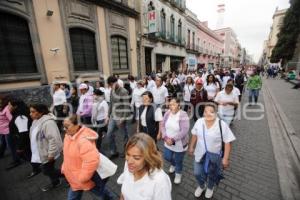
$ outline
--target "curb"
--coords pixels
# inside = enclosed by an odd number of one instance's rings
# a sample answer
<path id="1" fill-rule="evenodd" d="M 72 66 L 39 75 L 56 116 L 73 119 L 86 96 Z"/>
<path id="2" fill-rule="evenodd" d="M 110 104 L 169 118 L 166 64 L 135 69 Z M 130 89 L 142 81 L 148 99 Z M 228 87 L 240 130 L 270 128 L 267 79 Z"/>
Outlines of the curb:
<path id="1" fill-rule="evenodd" d="M 279 175 L 279 179 L 281 190 L 282 195 L 284 200 L 296 200 L 300 199 L 300 175 L 300 138 L 296 134 L 294 129 L 280 106 L 274 97 L 272 93 L 268 87 L 268 83 L 265 82 L 263 86 L 264 91 L 263 94 L 265 101 L 270 102 L 265 105 L 266 106 L 267 116 L 269 125 L 275 158 Z"/>

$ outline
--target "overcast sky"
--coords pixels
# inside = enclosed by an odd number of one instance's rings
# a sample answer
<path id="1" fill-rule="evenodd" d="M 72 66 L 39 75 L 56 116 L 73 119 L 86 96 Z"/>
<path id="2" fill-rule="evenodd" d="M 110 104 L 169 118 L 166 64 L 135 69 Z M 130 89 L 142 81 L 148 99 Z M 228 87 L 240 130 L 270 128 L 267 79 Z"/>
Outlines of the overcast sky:
<path id="1" fill-rule="evenodd" d="M 201 21 L 208 21 L 209 27 L 215 30 L 218 18 L 217 5 L 221 3 L 225 3 L 225 16 L 224 25 L 233 28 L 242 46 L 248 50 L 249 54 L 254 56 L 255 61 L 259 61 L 258 60 L 262 52 L 263 45 L 263 41 L 268 37 L 272 23 L 272 17 L 277 6 L 280 9 L 289 8 L 289 0 L 186 0 L 188 8 L 196 14 Z"/>

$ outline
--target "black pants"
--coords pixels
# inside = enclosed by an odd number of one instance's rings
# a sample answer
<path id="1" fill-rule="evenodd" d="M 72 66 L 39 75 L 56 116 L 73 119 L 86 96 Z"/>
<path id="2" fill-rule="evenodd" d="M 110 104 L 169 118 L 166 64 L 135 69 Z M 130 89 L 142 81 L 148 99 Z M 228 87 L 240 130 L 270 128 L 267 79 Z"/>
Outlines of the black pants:
<path id="1" fill-rule="evenodd" d="M 87 126 L 91 125 L 91 117 L 89 116 L 83 116 L 80 118 L 82 123 Z"/>
<path id="2" fill-rule="evenodd" d="M 58 118 L 56 122 L 57 122 L 57 125 L 60 131 L 64 130 L 63 129 L 63 120 L 66 116 L 66 115 L 63 111 L 64 105 L 58 105 L 54 107 L 54 113 L 57 118 Z"/>
<path id="3" fill-rule="evenodd" d="M 45 176 L 49 177 L 50 180 L 53 185 L 55 185 L 59 183 L 59 179 L 62 175 L 60 171 L 60 170 L 55 168 L 55 159 L 54 161 L 43 164 L 37 163 L 31 163 L 33 170 L 33 171 L 37 172 L 42 171 Z"/>
<path id="4" fill-rule="evenodd" d="M 101 151 L 101 145 L 102 141 L 103 133 L 107 133 L 107 125 L 104 125 L 105 121 L 106 120 L 101 120 L 97 121 L 97 128 L 96 126 L 97 130 L 96 128 L 98 135 L 98 140 L 96 141 L 96 145 L 98 150 Z"/>

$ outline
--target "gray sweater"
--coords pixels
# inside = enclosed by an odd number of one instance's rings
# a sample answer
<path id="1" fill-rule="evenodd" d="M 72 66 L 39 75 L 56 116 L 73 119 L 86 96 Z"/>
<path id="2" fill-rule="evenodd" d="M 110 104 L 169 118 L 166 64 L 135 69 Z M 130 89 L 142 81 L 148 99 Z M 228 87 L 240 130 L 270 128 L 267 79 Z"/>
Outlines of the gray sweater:
<path id="1" fill-rule="evenodd" d="M 57 158 L 60 154 L 62 151 L 62 147 L 63 145 L 61 137 L 60 132 L 55 121 L 55 118 L 51 113 L 47 115 L 43 115 L 40 119 L 33 121 L 32 125 L 30 129 L 30 140 L 32 140 L 37 143 L 38 150 L 40 158 L 42 163 L 47 163 L 48 161 L 48 157 L 52 157 Z M 38 132 L 36 136 L 36 138 L 32 138 L 32 132 L 38 125 Z"/>

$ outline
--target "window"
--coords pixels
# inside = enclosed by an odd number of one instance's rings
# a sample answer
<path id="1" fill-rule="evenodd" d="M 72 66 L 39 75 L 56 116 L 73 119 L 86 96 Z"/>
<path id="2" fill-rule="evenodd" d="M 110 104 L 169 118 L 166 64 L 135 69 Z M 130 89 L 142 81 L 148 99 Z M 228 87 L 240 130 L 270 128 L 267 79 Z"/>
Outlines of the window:
<path id="1" fill-rule="evenodd" d="M 156 10 L 155 9 L 155 8 L 152 1 L 150 1 L 150 3 L 148 5 L 148 11 Z"/>
<path id="2" fill-rule="evenodd" d="M 72 52 L 74 68 L 75 71 L 84 71 L 88 70 L 89 71 L 98 70 L 97 52 L 96 47 L 95 38 L 95 34 L 91 31 L 85 29 L 79 28 L 71 28 L 69 31 L 71 43 Z"/>
<path id="3" fill-rule="evenodd" d="M 192 35 L 192 49 L 195 49 L 195 32 L 193 32 Z"/>
<path id="4" fill-rule="evenodd" d="M 28 24 L 26 20 L 20 17 L 2 12 L 0 12 L 0 74 L 10 74 L 33 73 L 37 73 L 37 68 L 35 60 L 31 38 L 29 29 Z"/>
<path id="5" fill-rule="evenodd" d="M 188 30 L 187 43 L 188 50 L 190 47 L 190 30 Z"/>
<path id="6" fill-rule="evenodd" d="M 182 23 L 180 19 L 178 22 L 178 41 L 181 42 L 182 38 Z"/>
<path id="7" fill-rule="evenodd" d="M 175 34 L 175 20 L 173 15 L 172 14 L 170 19 L 171 31 L 171 40 L 174 40 Z"/>
<path id="8" fill-rule="evenodd" d="M 127 44 L 127 40 L 124 38 L 120 36 L 112 36 L 111 39 L 112 57 L 112 64 L 113 70 L 125 70 L 129 69 L 128 62 L 128 57 Z"/>
<path id="9" fill-rule="evenodd" d="M 161 30 L 162 36 L 164 36 L 165 38 L 166 32 L 166 15 L 164 11 L 164 9 L 162 9 L 161 14 Z"/>

